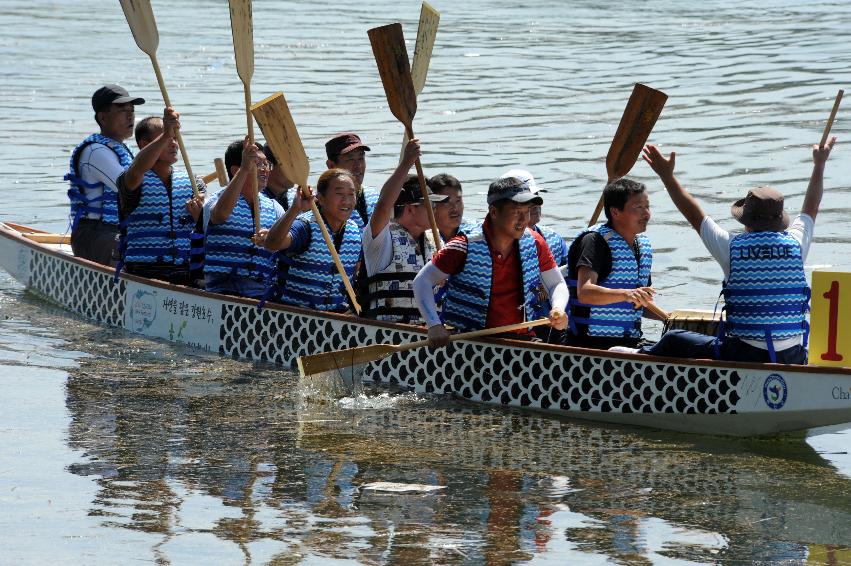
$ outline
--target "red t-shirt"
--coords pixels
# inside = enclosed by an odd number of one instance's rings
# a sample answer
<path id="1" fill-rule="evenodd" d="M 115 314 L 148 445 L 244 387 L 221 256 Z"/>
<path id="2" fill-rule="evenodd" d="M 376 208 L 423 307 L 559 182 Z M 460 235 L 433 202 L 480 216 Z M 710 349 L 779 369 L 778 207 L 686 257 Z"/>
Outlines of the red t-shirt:
<path id="1" fill-rule="evenodd" d="M 485 327 L 490 328 L 522 322 L 524 313 L 522 308 L 524 302 L 519 245 L 515 244 L 505 257 L 491 249 L 492 271 L 490 302 Z M 465 265 L 467 254 L 467 237 L 460 235 L 449 240 L 442 249 L 433 256 L 432 263 L 443 272 L 452 275 L 460 273 Z M 557 267 L 551 252 L 544 238 L 535 231 L 530 231 L 535 241 L 540 271 L 545 272 Z M 489 246 L 492 234 L 489 217 L 486 217 L 483 226 L 484 234 Z"/>

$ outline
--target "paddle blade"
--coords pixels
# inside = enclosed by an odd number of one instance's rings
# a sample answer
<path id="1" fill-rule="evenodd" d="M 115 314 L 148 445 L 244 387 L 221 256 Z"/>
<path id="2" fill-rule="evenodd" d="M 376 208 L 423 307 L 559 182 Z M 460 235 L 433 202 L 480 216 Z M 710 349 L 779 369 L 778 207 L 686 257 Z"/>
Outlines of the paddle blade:
<path id="1" fill-rule="evenodd" d="M 258 124 L 278 163 L 275 167 L 281 167 L 285 175 L 301 187 L 307 187 L 307 181 L 309 173 L 309 162 L 295 124 L 282 92 L 278 92 L 252 106 L 251 111 Z"/>
<path id="2" fill-rule="evenodd" d="M 607 156 L 606 163 L 609 182 L 627 175 L 636 162 L 655 124 L 661 113 L 668 96 L 660 91 L 637 83 L 625 109 Z"/>
<path id="3" fill-rule="evenodd" d="M 237 71 L 238 75 L 244 84 L 250 84 L 253 75 L 254 67 L 252 10 L 251 0 L 229 0 L 229 5 L 233 42 Z"/>
<path id="4" fill-rule="evenodd" d="M 157 50 L 159 38 L 156 23 L 151 5 L 149 0 L 119 0 L 127 21 L 138 47 L 144 52 L 150 56 L 154 56 Z"/>
<path id="5" fill-rule="evenodd" d="M 401 350 L 399 346 L 387 344 L 378 344 L 299 357 L 297 361 L 300 375 L 304 377 L 326 372 L 340 371 L 346 368 L 379 360 Z"/>
<path id="6" fill-rule="evenodd" d="M 375 58 L 387 98 L 390 109 L 394 116 L 407 127 L 411 126 L 416 110 L 416 95 L 411 75 L 410 65 L 405 45 L 401 24 L 396 23 L 376 28 L 370 29 L 368 33 Z"/>
<path id="7" fill-rule="evenodd" d="M 440 18 L 440 14 L 426 2 L 423 2 L 421 11 L 413 60 L 411 67 L 411 73 L 415 94 L 419 95 L 424 87 L 438 27 Z"/>

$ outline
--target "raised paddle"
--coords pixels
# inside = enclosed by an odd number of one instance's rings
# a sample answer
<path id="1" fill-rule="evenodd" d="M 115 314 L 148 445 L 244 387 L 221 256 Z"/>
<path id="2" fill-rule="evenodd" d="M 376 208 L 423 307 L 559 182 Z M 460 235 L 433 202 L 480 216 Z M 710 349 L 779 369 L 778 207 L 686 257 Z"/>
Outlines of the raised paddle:
<path id="1" fill-rule="evenodd" d="M 223 187 L 227 185 L 228 181 L 224 166 L 223 160 L 220 158 L 215 158 L 214 163 L 216 170 L 202 177 L 202 181 L 206 184 L 208 184 L 214 180 L 218 180 L 219 184 Z"/>
<path id="2" fill-rule="evenodd" d="M 254 64 L 252 9 L 251 0 L 229 0 L 229 5 L 233 43 L 237 72 L 243 84 L 247 129 L 249 144 L 254 144 L 254 134 L 252 114 L 250 110 L 251 102 L 250 84 L 253 76 Z M 260 232 L 260 217 L 258 187 L 256 173 L 249 176 L 252 189 L 254 214 L 255 232 Z"/>
<path id="3" fill-rule="evenodd" d="M 297 361 L 300 375 L 304 377 L 326 372 L 337 370 L 351 366 L 380 360 L 393 354 L 423 347 L 430 345 L 427 339 L 401 345 L 385 344 L 377 344 L 299 357 Z M 550 320 L 545 318 L 529 322 L 524 322 L 510 325 L 451 335 L 449 341 L 466 340 L 497 334 L 505 333 L 527 328 L 548 324 Z"/>
<path id="4" fill-rule="evenodd" d="M 413 83 L 401 25 L 396 23 L 368 30 L 368 34 L 391 112 L 404 126 L 409 140 L 414 138 L 412 123 L 417 107 L 416 94 Z M 435 245 L 438 250 L 442 247 L 439 233 L 420 161 L 418 158 L 415 164 L 421 191 L 431 225 Z"/>
<path id="5" fill-rule="evenodd" d="M 424 88 L 440 18 L 440 13 L 427 3 L 423 1 L 422 5 L 413 59 L 411 65 L 411 75 L 415 93 L 418 98 Z M 406 132 L 403 137 L 400 159 L 404 156 L 404 150 L 409 140 Z"/>
<path id="6" fill-rule="evenodd" d="M 662 110 L 667 99 L 667 95 L 662 92 L 638 83 L 634 88 L 623 114 L 607 155 L 606 164 L 608 177 L 606 185 L 628 174 L 636 162 Z M 592 226 L 596 223 L 603 208 L 603 198 L 602 193 L 588 225 Z"/>
<path id="7" fill-rule="evenodd" d="M 138 47 L 150 57 L 164 102 L 167 107 L 172 107 L 156 57 L 159 39 L 155 18 L 149 0 L 119 0 L 127 21 Z M 199 193 L 196 180 L 193 174 L 188 155 L 179 129 L 176 133 L 176 137 L 184 164 L 193 189 L 193 196 L 197 197 Z"/>
<path id="8" fill-rule="evenodd" d="M 294 181 L 302 190 L 305 198 L 309 198 L 308 188 L 309 162 L 293 119 L 282 92 L 278 92 L 251 107 L 251 111 L 258 123 L 278 163 L 275 167 L 281 167 L 286 177 Z M 315 201 L 311 200 L 312 212 L 320 228 L 326 244 L 344 284 L 347 293 L 354 309 L 360 315 L 361 309 L 353 289 L 320 213 Z"/>
<path id="9" fill-rule="evenodd" d="M 824 130 L 822 138 L 820 142 L 819 147 L 824 147 L 827 141 L 841 101 L 844 94 L 844 90 L 840 89 L 837 94 L 832 110 L 827 123 Z"/>

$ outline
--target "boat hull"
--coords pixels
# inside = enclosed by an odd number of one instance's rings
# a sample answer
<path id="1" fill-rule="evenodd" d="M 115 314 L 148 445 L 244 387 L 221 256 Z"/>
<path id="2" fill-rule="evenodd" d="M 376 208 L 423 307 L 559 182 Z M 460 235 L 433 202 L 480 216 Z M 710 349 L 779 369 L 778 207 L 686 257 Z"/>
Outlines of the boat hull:
<path id="1" fill-rule="evenodd" d="M 851 422 L 851 369 L 676 360 L 505 340 L 459 341 L 435 352 L 425 348 L 403 352 L 364 367 L 363 379 L 423 393 L 451 394 L 467 400 L 558 414 L 568 417 L 694 433 L 739 436 L 767 435 Z M 271 304 L 259 310 L 256 301 L 219 295 L 126 275 L 115 280 L 111 270 L 23 237 L 19 231 L 0 222 L 0 265 L 32 293 L 93 321 L 236 358 L 265 361 L 293 368 L 298 356 L 373 343 L 404 343 L 424 338 L 419 328 Z"/>

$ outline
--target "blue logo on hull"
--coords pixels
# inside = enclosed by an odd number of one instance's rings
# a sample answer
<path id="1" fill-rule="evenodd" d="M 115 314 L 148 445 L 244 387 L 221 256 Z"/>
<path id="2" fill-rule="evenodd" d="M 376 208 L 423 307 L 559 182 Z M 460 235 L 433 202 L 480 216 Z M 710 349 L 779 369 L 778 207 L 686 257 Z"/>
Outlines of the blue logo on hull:
<path id="1" fill-rule="evenodd" d="M 781 408 L 786 404 L 788 390 L 785 381 L 781 375 L 776 373 L 768 375 L 764 383 L 763 390 L 764 399 L 769 408 L 776 410 Z"/>

